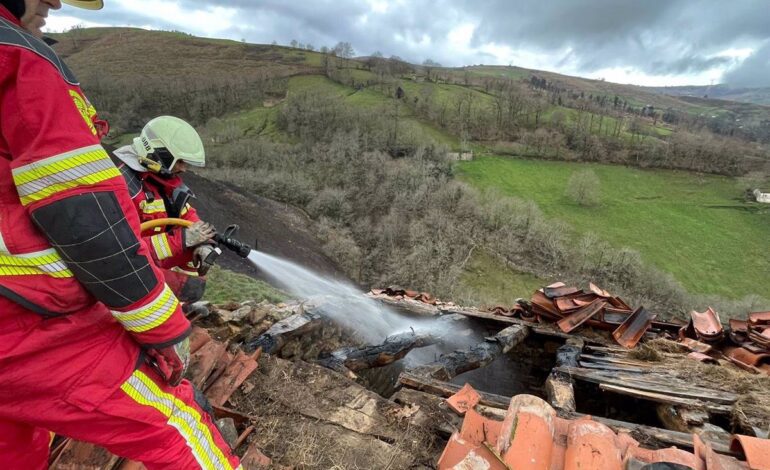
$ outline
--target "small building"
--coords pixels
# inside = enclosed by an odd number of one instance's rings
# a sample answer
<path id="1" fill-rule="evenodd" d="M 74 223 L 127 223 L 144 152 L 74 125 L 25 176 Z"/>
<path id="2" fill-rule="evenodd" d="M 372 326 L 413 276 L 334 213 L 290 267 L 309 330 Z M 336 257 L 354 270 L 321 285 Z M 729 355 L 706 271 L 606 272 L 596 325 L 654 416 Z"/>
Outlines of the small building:
<path id="1" fill-rule="evenodd" d="M 770 204 L 770 193 L 766 193 L 759 190 L 760 189 L 754 189 L 753 193 L 757 202 Z"/>

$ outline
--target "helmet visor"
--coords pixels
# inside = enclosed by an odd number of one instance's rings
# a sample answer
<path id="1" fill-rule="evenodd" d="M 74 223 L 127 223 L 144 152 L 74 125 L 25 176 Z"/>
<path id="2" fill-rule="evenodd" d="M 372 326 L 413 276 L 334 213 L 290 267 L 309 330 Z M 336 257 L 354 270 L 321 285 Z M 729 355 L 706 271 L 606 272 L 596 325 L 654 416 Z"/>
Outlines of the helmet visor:
<path id="1" fill-rule="evenodd" d="M 68 4 L 75 7 L 92 10 L 99 10 L 103 8 L 103 0 L 62 0 L 63 3 Z"/>

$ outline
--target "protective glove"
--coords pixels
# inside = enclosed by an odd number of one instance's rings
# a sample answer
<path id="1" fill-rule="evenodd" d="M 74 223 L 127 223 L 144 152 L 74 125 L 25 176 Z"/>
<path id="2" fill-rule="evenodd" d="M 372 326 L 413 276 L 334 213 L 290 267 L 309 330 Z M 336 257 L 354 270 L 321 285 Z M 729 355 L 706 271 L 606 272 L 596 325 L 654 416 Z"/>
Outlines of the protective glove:
<path id="1" fill-rule="evenodd" d="M 208 244 L 204 244 L 195 248 L 193 255 L 193 261 L 199 275 L 204 276 L 213 265 L 216 258 L 221 252 L 219 252 L 215 245 Z M 216 253 L 216 256 L 210 257 L 208 256 L 212 253 Z"/>
<path id="2" fill-rule="evenodd" d="M 184 246 L 186 250 L 200 245 L 212 239 L 217 234 L 214 226 L 206 222 L 201 221 L 197 221 L 190 226 L 184 229 L 183 234 Z"/>
<path id="3" fill-rule="evenodd" d="M 181 381 L 189 363 L 190 353 L 190 344 L 189 337 L 176 344 L 162 348 L 151 348 L 146 350 L 149 357 L 149 363 L 170 386 L 177 386 Z"/>

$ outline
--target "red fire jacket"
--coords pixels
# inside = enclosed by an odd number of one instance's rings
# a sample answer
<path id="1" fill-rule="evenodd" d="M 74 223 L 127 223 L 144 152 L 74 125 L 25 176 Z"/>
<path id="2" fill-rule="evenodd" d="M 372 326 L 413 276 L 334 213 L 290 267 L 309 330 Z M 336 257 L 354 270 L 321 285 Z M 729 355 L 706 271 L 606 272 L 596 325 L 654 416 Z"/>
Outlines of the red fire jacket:
<path id="1" fill-rule="evenodd" d="M 130 195 L 140 219 L 140 223 L 165 218 L 179 218 L 193 222 L 200 220 L 195 209 L 187 202 L 177 208 L 173 206 L 175 192 L 190 194 L 179 175 L 168 178 L 163 178 L 150 172 L 140 172 L 132 169 L 124 163 L 117 165 L 126 180 Z M 151 256 L 162 269 L 180 268 L 185 271 L 194 273 L 193 260 L 193 249 L 185 249 L 184 242 L 184 228 L 177 226 L 166 226 L 143 231 L 142 236 L 150 250 Z"/>
<path id="2" fill-rule="evenodd" d="M 177 342 L 188 333 L 190 326 L 179 308 L 179 302 L 165 283 L 139 233 L 139 220 L 122 176 L 99 143 L 95 122 L 96 112 L 84 95 L 74 75 L 47 45 L 20 28 L 18 21 L 0 5 L 0 294 L 41 315 L 53 317 L 91 310 L 98 302 L 105 304 L 114 318 L 141 344 L 155 346 Z M 6 330 L 0 336 L 6 340 L 15 332 Z"/>

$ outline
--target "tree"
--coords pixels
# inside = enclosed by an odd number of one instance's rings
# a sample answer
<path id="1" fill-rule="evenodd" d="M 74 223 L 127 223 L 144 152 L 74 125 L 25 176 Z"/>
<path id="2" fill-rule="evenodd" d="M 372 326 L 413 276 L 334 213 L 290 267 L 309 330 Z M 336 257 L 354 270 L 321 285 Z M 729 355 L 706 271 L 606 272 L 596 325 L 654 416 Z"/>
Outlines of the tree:
<path id="1" fill-rule="evenodd" d="M 569 178 L 565 192 L 566 196 L 578 204 L 585 207 L 589 207 L 598 205 L 600 201 L 600 181 L 596 174 L 591 170 L 584 170 L 573 173 Z"/>
<path id="2" fill-rule="evenodd" d="M 339 42 L 333 47 L 332 51 L 336 56 L 344 58 L 351 58 L 355 56 L 355 52 L 352 46 L 349 42 Z"/>

